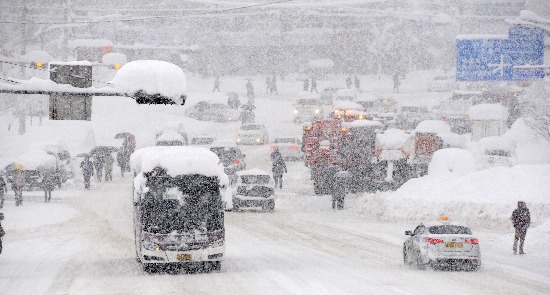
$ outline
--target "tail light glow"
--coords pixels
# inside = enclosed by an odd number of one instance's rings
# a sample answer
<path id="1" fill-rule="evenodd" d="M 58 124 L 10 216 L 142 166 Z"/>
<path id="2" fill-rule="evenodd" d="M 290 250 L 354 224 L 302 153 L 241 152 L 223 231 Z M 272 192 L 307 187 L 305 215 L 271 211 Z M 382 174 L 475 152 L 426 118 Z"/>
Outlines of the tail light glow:
<path id="1" fill-rule="evenodd" d="M 293 150 L 297 150 L 298 148 L 298 146 L 290 146 L 289 148 Z"/>
<path id="2" fill-rule="evenodd" d="M 477 238 L 473 238 L 471 239 L 466 239 L 465 242 L 469 244 L 478 244 L 479 242 Z"/>
<path id="3" fill-rule="evenodd" d="M 275 145 L 271 145 L 270 148 L 271 149 L 273 150 L 277 148 L 276 147 Z"/>
<path id="4" fill-rule="evenodd" d="M 441 239 L 433 238 L 428 237 L 427 239 L 426 237 L 426 241 L 431 244 L 434 245 L 439 244 L 437 243 L 441 243 L 445 242 Z"/>
<path id="5" fill-rule="evenodd" d="M 234 164 L 237 165 L 239 164 L 239 160 L 235 160 Z"/>

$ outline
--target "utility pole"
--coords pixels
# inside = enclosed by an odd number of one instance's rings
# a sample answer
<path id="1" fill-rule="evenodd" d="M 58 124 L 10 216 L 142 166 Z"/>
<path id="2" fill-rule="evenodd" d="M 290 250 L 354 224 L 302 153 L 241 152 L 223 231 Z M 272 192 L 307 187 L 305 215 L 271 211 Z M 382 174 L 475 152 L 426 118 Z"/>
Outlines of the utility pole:
<path id="1" fill-rule="evenodd" d="M 22 56 L 26 54 L 26 49 L 28 40 L 27 31 L 27 23 L 28 9 L 25 2 L 25 4 L 22 10 L 20 22 L 21 22 L 21 30 L 20 35 L 22 39 L 21 40 L 21 53 L 20 51 L 21 56 Z M 21 67 L 22 79 L 26 78 L 26 72 L 25 67 Z"/>
<path id="2" fill-rule="evenodd" d="M 68 45 L 68 40 L 71 36 L 72 35 L 71 28 L 70 29 L 68 25 L 72 20 L 72 8 L 71 10 L 72 5 L 71 0 L 65 0 L 63 14 L 63 21 L 65 25 L 65 26 L 63 30 L 62 43 L 62 47 L 61 51 L 62 55 L 61 57 L 63 61 L 68 61 L 69 50 Z"/>

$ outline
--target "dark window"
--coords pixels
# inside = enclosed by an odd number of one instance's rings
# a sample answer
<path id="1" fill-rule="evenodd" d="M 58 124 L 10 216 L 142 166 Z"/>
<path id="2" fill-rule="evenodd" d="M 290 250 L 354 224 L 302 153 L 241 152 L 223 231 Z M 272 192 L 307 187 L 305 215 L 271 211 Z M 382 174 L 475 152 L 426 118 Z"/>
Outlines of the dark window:
<path id="1" fill-rule="evenodd" d="M 436 226 L 433 226 L 429 227 L 429 232 L 432 234 L 465 234 L 472 235 L 471 231 L 468 227 L 455 225 L 440 225 Z"/>
<path id="2" fill-rule="evenodd" d="M 243 184 L 268 184 L 270 180 L 270 176 L 268 175 L 242 175 L 241 178 Z"/>

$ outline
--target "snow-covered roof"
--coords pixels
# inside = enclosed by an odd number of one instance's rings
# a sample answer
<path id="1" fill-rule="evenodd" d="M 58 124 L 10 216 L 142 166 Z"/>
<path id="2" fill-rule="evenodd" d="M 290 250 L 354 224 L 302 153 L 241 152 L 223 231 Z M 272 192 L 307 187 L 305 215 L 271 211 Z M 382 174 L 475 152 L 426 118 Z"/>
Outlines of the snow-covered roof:
<path id="1" fill-rule="evenodd" d="M 480 145 L 485 151 L 500 150 L 511 152 L 514 152 L 516 147 L 516 142 L 513 140 L 508 138 L 497 136 L 492 136 L 490 137 L 486 137 L 482 138 L 478 141 Z"/>
<path id="2" fill-rule="evenodd" d="M 381 122 L 377 121 L 369 120 L 354 120 L 356 121 L 348 122 L 344 122 L 342 123 L 342 127 L 349 128 L 371 127 L 379 127 L 383 128 L 384 126 Z"/>
<path id="3" fill-rule="evenodd" d="M 93 48 L 102 47 L 113 46 L 113 42 L 109 40 L 105 39 L 77 39 L 73 40 L 69 40 L 68 43 L 69 48 L 86 47 L 95 47 Z"/>
<path id="4" fill-rule="evenodd" d="M 426 120 L 421 122 L 420 122 L 415 129 L 416 132 L 422 132 L 431 133 L 442 134 L 449 133 L 451 132 L 451 128 L 448 123 L 445 122 L 440 120 Z"/>
<path id="5" fill-rule="evenodd" d="M 333 67 L 334 66 L 334 62 L 330 59 L 316 59 L 314 60 L 310 60 L 308 63 L 309 67 L 313 68 L 322 69 L 328 69 Z"/>
<path id="6" fill-rule="evenodd" d="M 173 129 L 165 129 L 162 133 L 156 140 L 157 142 L 162 141 L 181 141 L 183 140 L 183 136 L 180 133 Z"/>
<path id="7" fill-rule="evenodd" d="M 334 108 L 347 109 L 357 110 L 361 110 L 364 108 L 359 104 L 351 101 L 335 100 L 333 102 L 333 106 Z"/>
<path id="8" fill-rule="evenodd" d="M 475 105 L 469 108 L 468 114 L 471 120 L 506 120 L 508 117 L 508 109 L 500 104 L 478 104 L 480 105 Z"/>
<path id="9" fill-rule="evenodd" d="M 476 166 L 474 156 L 468 151 L 463 149 L 453 148 L 448 148 L 444 149 L 440 149 L 434 153 L 428 167 L 428 175 L 451 175 L 462 176 L 476 171 Z"/>
<path id="10" fill-rule="evenodd" d="M 387 129 L 384 133 L 380 133 L 376 135 L 377 141 L 378 146 L 384 149 L 400 149 L 410 136 L 410 134 L 407 134 L 404 130 L 398 129 Z"/>
<path id="11" fill-rule="evenodd" d="M 271 174 L 263 170 L 256 168 L 252 169 L 246 170 L 236 172 L 236 174 L 240 176 L 245 175 L 271 175 Z"/>
<path id="12" fill-rule="evenodd" d="M 48 154 L 45 150 L 40 148 L 35 147 L 28 150 L 14 159 L 13 160 L 14 163 L 22 165 L 24 170 L 35 170 L 39 168 L 54 169 L 56 166 L 56 158 L 52 155 Z"/>
<path id="13" fill-rule="evenodd" d="M 141 60 L 130 62 L 121 67 L 117 72 L 115 78 L 110 82 L 123 92 L 132 93 L 143 91 L 149 94 L 159 94 L 166 97 L 172 98 L 176 103 L 181 104 L 180 97 L 186 94 L 186 77 L 182 69 L 171 63 L 163 61 L 153 60 Z"/>
<path id="14" fill-rule="evenodd" d="M 207 149 L 195 147 L 181 146 L 155 146 L 140 149 L 134 152 L 131 157 L 131 166 L 134 171 L 139 172 L 147 172 L 152 170 L 156 167 L 161 167 L 165 169 L 167 173 L 171 176 L 196 174 L 208 176 L 222 176 L 223 172 L 223 168 L 217 155 Z"/>

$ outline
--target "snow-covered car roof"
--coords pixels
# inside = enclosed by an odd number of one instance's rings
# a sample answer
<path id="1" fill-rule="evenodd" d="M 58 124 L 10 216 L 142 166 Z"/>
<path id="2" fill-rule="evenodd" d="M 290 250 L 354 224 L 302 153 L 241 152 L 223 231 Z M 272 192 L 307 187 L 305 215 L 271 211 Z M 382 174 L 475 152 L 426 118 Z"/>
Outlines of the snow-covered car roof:
<path id="1" fill-rule="evenodd" d="M 425 132 L 430 133 L 443 134 L 450 133 L 451 129 L 450 125 L 446 122 L 441 120 L 425 120 L 423 121 L 422 121 L 416 126 L 415 131 L 418 132 Z"/>
<path id="2" fill-rule="evenodd" d="M 167 174 L 173 177 L 180 175 L 198 174 L 208 176 L 217 176 L 221 178 L 225 175 L 219 159 L 217 155 L 207 149 L 197 147 L 181 146 L 154 146 L 140 149 L 135 151 L 131 157 L 131 166 L 134 171 L 139 172 L 145 172 L 153 170 L 156 166 L 166 169 Z"/>
<path id="3" fill-rule="evenodd" d="M 356 121 L 348 122 L 344 122 L 342 123 L 342 127 L 347 128 L 351 128 L 370 127 L 379 127 L 383 128 L 384 126 L 385 125 L 378 121 L 368 120 L 354 120 Z"/>
<path id="4" fill-rule="evenodd" d="M 468 114 L 471 120 L 506 120 L 508 117 L 508 109 L 500 104 L 480 104 L 469 107 Z"/>
<path id="5" fill-rule="evenodd" d="M 238 176 L 251 175 L 265 175 L 270 176 L 271 174 L 263 170 L 256 168 L 252 169 L 246 170 L 236 172 L 236 173 Z"/>
<path id="6" fill-rule="evenodd" d="M 383 149 L 398 149 L 402 147 L 410 136 L 410 134 L 407 134 L 404 130 L 398 129 L 390 129 L 382 133 L 377 134 L 376 137 L 378 146 Z"/>
<path id="7" fill-rule="evenodd" d="M 359 104 L 351 101 L 350 101 L 337 100 L 333 101 L 333 106 L 334 108 L 347 109 L 362 110 L 363 108 L 364 107 Z"/>
<path id="8" fill-rule="evenodd" d="M 14 159 L 11 162 L 22 165 L 24 170 L 35 170 L 39 168 L 48 169 L 54 169 L 56 166 L 56 158 L 52 155 L 47 153 L 46 150 L 39 148 L 30 148 L 25 152 Z"/>
<path id="9" fill-rule="evenodd" d="M 501 150 L 510 152 L 514 152 L 516 148 L 516 142 L 513 140 L 508 138 L 497 136 L 493 136 L 489 137 L 485 137 L 480 139 L 479 142 L 480 146 L 482 146 L 485 151 L 496 150 Z"/>

